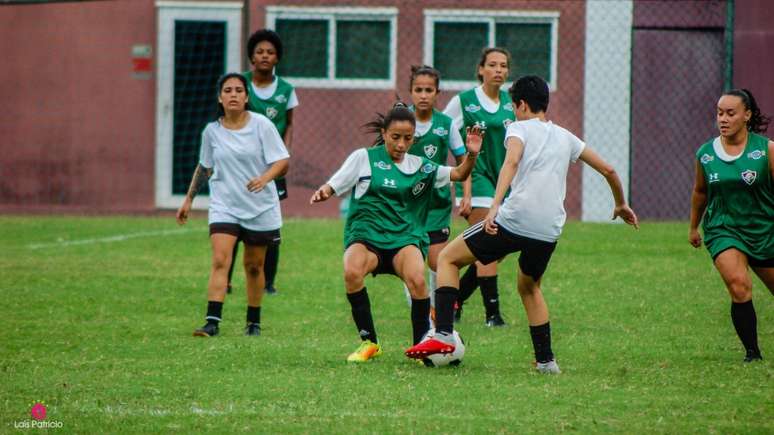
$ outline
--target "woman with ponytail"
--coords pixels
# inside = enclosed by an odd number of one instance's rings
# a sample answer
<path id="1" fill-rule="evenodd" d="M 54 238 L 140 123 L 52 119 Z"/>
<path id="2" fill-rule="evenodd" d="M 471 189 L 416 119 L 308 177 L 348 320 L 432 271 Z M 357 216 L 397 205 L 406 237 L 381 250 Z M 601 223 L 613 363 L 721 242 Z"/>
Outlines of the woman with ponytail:
<path id="1" fill-rule="evenodd" d="M 412 300 L 411 314 L 414 345 L 418 343 L 429 328 L 430 301 L 424 277 L 424 263 L 430 241 L 425 226 L 433 190 L 447 186 L 453 181 L 464 181 L 472 171 L 482 140 L 482 132 L 476 127 L 467 130 L 468 154 L 461 164 L 455 167 L 439 165 L 426 158 L 408 153 L 414 140 L 416 125 L 415 114 L 404 104 L 398 101 L 386 115 L 378 115 L 376 119 L 366 125 L 367 129 L 377 135 L 376 144 L 369 148 L 360 148 L 352 153 L 337 172 L 313 194 L 310 203 L 325 201 L 335 194 L 340 195 L 351 190 L 351 200 L 345 227 L 344 277 L 347 296 L 351 306 L 353 319 L 361 339 L 361 345 L 346 359 L 351 362 L 365 362 L 382 354 L 382 349 L 378 342 L 364 280 L 367 275 L 391 274 L 399 277 L 408 287 Z"/>
<path id="2" fill-rule="evenodd" d="M 731 298 L 731 318 L 737 333 L 746 351 L 745 362 L 761 360 L 762 356 L 757 340 L 757 319 L 752 300 L 752 281 L 748 272 L 748 265 L 774 295 L 774 158 L 774 143 L 764 136 L 770 119 L 762 114 L 751 92 L 745 89 L 734 89 L 724 93 L 718 101 L 716 119 L 720 135 L 701 146 L 696 154 L 696 172 L 691 204 L 689 241 L 696 249 L 704 242 Z M 700 220 L 702 224 L 703 239 L 698 230 Z"/>

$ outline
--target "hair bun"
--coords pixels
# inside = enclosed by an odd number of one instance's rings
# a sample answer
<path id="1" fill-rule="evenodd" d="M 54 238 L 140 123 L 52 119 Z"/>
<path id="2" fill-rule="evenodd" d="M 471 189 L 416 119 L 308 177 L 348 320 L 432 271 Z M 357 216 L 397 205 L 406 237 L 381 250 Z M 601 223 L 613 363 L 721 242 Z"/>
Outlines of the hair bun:
<path id="1" fill-rule="evenodd" d="M 396 101 L 393 106 L 392 108 L 394 109 L 398 109 L 400 108 L 404 109 L 408 109 L 408 107 L 404 102 L 400 101 Z"/>

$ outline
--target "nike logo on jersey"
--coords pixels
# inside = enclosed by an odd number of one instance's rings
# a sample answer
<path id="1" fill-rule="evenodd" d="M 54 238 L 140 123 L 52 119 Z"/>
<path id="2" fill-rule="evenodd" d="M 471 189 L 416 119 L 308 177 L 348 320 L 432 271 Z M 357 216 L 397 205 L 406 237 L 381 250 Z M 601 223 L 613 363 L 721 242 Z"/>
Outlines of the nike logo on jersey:
<path id="1" fill-rule="evenodd" d="M 700 161 L 702 164 L 706 164 L 714 160 L 714 156 L 712 156 L 706 153 L 701 156 Z"/>
<path id="2" fill-rule="evenodd" d="M 752 170 L 747 170 L 743 172 L 742 171 L 741 176 L 743 181 L 749 185 L 752 185 L 755 181 L 757 177 L 757 172 Z"/>

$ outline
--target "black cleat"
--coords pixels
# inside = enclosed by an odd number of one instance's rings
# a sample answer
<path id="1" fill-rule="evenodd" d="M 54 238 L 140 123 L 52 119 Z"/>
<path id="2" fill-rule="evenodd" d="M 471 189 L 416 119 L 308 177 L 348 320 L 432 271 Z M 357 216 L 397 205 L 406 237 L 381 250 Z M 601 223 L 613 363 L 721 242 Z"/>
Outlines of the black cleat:
<path id="1" fill-rule="evenodd" d="M 758 351 L 747 350 L 746 356 L 743 361 L 746 363 L 754 362 L 755 361 L 759 361 L 763 359 L 761 353 Z"/>
<path id="2" fill-rule="evenodd" d="M 463 308 L 462 304 L 458 302 L 456 302 L 454 306 L 454 323 L 459 323 L 461 320 Z"/>
<path id="3" fill-rule="evenodd" d="M 199 328 L 194 331 L 193 336 L 202 337 L 211 337 L 215 336 L 219 334 L 219 328 L 218 323 L 214 322 L 207 322 L 203 327 Z"/>
<path id="4" fill-rule="evenodd" d="M 261 328 L 259 323 L 247 323 L 244 333 L 247 336 L 260 336 L 261 334 Z"/>
<path id="5" fill-rule="evenodd" d="M 501 327 L 506 326 L 506 324 L 499 313 L 487 317 L 486 322 L 486 326 L 491 327 Z"/>
<path id="6" fill-rule="evenodd" d="M 277 292 L 276 288 L 272 285 L 268 285 L 264 290 L 266 294 L 271 295 L 275 295 Z"/>

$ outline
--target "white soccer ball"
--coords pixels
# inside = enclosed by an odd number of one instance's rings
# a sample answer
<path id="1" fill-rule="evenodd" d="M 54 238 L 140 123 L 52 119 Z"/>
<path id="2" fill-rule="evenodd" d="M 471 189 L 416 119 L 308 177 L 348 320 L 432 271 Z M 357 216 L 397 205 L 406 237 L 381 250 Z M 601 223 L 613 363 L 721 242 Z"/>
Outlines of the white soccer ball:
<path id="1" fill-rule="evenodd" d="M 463 340 L 456 330 L 453 333 L 455 349 L 454 352 L 446 354 L 437 354 L 431 355 L 423 359 L 424 365 L 431 367 L 438 367 L 450 365 L 453 366 L 458 366 L 462 361 L 465 351 L 465 345 Z M 435 329 L 431 328 L 422 339 L 423 342 L 433 337 L 435 333 Z"/>

